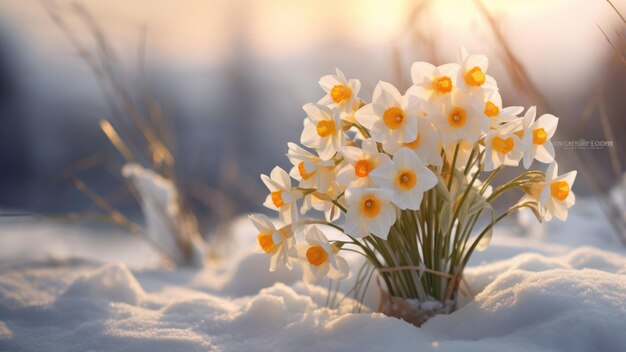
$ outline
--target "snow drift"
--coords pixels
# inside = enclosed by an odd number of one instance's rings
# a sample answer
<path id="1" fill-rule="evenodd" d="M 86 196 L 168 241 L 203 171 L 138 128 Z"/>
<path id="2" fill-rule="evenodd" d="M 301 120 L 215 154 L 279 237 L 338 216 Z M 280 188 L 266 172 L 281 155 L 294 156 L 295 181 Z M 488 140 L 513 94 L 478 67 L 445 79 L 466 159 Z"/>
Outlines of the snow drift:
<path id="1" fill-rule="evenodd" d="M 254 237 L 250 225 L 245 222 L 235 226 L 242 251 L 233 254 L 230 262 L 220 267 L 191 268 L 174 270 L 136 266 L 137 257 L 127 263 L 97 263 L 104 256 L 102 248 L 117 252 L 114 244 L 92 249 L 99 253 L 94 259 L 38 257 L 31 251 L 28 260 L 11 259 L 0 262 L 0 351 L 381 351 L 624 351 L 626 336 L 622 331 L 626 323 L 626 257 L 622 248 L 587 233 L 550 231 L 548 237 L 520 237 L 501 228 L 497 229 L 492 247 L 475 257 L 466 272 L 468 287 L 474 296 L 461 302 L 462 307 L 452 314 L 435 316 L 419 329 L 400 320 L 369 311 L 353 314 L 353 301 L 347 299 L 336 309 L 325 308 L 326 288 L 302 284 L 298 272 L 266 272 L 270 260 L 262 254 L 249 253 L 250 244 Z M 584 226 L 597 233 L 607 231 L 602 222 L 584 213 L 581 217 L 573 214 L 572 226 Z M 0 236 L 0 258 L 11 257 L 2 248 L 8 238 L 15 242 L 24 235 L 16 231 Z M 372 285 L 367 302 L 376 303 L 376 285 Z M 14 253 L 20 248 L 14 242 L 10 249 Z M 75 248 L 88 248 L 74 243 Z"/>

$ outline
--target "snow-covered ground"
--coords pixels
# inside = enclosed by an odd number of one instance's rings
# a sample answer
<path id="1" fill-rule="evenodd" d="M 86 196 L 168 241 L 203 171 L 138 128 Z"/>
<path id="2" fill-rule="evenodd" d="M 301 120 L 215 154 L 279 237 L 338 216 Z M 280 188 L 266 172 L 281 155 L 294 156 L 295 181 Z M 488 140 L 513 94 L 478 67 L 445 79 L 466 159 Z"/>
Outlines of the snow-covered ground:
<path id="1" fill-rule="evenodd" d="M 167 269 L 160 267 L 157 253 L 139 238 L 122 233 L 112 233 L 30 219 L 3 220 L 0 226 L 0 351 L 372 351 L 626 351 L 626 249 L 612 232 L 594 202 L 580 199 L 566 224 L 516 226 L 513 222 L 499 227 L 489 248 L 472 259 L 466 273 L 469 289 L 475 296 L 462 298 L 462 307 L 452 314 L 435 316 L 419 329 L 398 319 L 371 312 L 352 313 L 353 302 L 347 299 L 336 309 L 325 308 L 326 288 L 302 284 L 298 271 L 266 272 L 269 262 L 265 255 L 251 252 L 256 232 L 244 218 L 233 224 L 236 248 L 218 264 L 209 264 L 203 269 Z M 366 299 L 367 305 L 376 306 L 378 288 L 372 283 Z"/>

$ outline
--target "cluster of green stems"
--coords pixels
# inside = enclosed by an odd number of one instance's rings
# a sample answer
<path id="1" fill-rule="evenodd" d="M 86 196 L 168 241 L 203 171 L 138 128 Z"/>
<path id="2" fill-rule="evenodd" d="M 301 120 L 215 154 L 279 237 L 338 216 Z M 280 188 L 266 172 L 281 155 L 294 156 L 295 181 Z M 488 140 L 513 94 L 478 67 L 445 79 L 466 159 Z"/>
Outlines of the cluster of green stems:
<path id="1" fill-rule="evenodd" d="M 394 296 L 422 301 L 438 300 L 443 303 L 456 299 L 463 272 L 472 254 L 488 243 L 494 226 L 508 215 L 523 207 L 536 208 L 536 203 L 528 202 L 515 204 L 500 215 L 496 217 L 492 203 L 505 192 L 538 182 L 545 176 L 541 171 L 529 171 L 495 188 L 491 194 L 486 195 L 489 186 L 502 167 L 492 170 L 483 183 L 476 183 L 483 170 L 482 160 L 483 156 L 478 141 L 474 146 L 464 168 L 457 168 L 457 160 L 459 153 L 459 145 L 456 146 L 452 160 L 446 160 L 443 151 L 444 165 L 439 169 L 431 168 L 439 177 L 439 183 L 433 188 L 425 192 L 419 210 L 400 210 L 397 221 L 390 229 L 387 240 L 371 235 L 358 239 L 346 234 L 350 241 L 336 241 L 335 245 L 346 251 L 353 251 L 363 255 L 376 270 L 366 271 L 371 276 L 366 279 L 368 285 L 374 271 L 378 272 L 390 295 Z M 489 213 L 488 221 L 476 236 L 474 230 L 485 211 Z M 344 194 L 340 194 L 336 199 L 331 200 L 338 209 L 345 213 L 346 209 L 340 201 Z M 323 221 L 317 223 L 323 223 L 345 233 L 341 227 L 332 223 Z M 477 171 L 473 174 L 469 174 L 473 167 Z"/>

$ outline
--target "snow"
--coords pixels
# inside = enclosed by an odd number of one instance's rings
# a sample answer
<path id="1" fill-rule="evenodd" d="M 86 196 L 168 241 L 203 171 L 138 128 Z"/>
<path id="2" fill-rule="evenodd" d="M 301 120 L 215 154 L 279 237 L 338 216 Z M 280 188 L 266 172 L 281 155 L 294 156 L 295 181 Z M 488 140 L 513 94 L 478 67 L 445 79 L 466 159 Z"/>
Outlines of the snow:
<path id="1" fill-rule="evenodd" d="M 145 234 L 162 250 L 177 263 L 185 263 L 189 261 L 182 247 L 188 243 L 191 248 L 191 262 L 199 266 L 203 265 L 203 259 L 205 255 L 204 245 L 199 236 L 186 221 L 179 206 L 178 193 L 173 181 L 157 174 L 152 170 L 144 168 L 138 164 L 128 163 L 122 169 L 122 175 L 132 181 L 137 191 L 143 213 L 146 220 Z"/>
<path id="2" fill-rule="evenodd" d="M 460 302 L 461 308 L 451 314 L 434 316 L 420 328 L 366 309 L 363 313 L 353 313 L 354 301 L 346 297 L 336 309 L 325 308 L 326 287 L 303 284 L 299 271 L 268 273 L 269 259 L 263 254 L 253 253 L 254 230 L 246 220 L 239 220 L 232 226 L 237 247 L 219 264 L 210 263 L 202 268 L 161 268 L 152 247 L 118 234 L 106 235 L 81 228 L 70 232 L 69 226 L 29 220 L 6 222 L 0 227 L 0 351 L 394 351 L 621 351 L 626 344 L 626 250 L 609 228 L 594 202 L 580 199 L 567 224 L 549 224 L 546 228 L 526 223 L 522 227 L 508 223 L 496 229 L 491 246 L 471 259 L 465 277 L 469 293 Z M 378 300 L 377 285 L 372 284 L 365 303 L 374 308 Z"/>

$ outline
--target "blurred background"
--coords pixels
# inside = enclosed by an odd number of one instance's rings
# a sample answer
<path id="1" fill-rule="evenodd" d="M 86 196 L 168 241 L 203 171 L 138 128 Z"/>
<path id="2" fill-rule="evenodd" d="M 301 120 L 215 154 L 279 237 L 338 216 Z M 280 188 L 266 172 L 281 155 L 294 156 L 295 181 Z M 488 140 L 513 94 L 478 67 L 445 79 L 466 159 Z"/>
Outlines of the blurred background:
<path id="1" fill-rule="evenodd" d="M 289 167 L 285 154 L 287 141 L 298 141 L 304 116 L 301 106 L 323 96 L 318 80 L 338 67 L 349 77 L 362 80 L 361 98 L 368 100 L 378 80 L 390 81 L 403 90 L 409 87 L 411 62 L 422 60 L 438 64 L 455 61 L 460 45 L 472 53 L 485 53 L 490 59 L 489 73 L 497 79 L 505 105 L 537 105 L 539 114 L 551 113 L 561 118 L 556 141 L 610 141 L 614 144 L 596 148 L 556 148 L 562 172 L 579 168 L 576 194 L 604 197 L 621 181 L 625 159 L 626 115 L 625 24 L 615 9 L 626 13 L 626 2 L 619 0 L 529 0 L 345 1 L 233 0 L 131 0 L 71 1 L 0 0 L 0 211 L 10 213 L 33 213 L 55 216 L 96 213 L 104 209 L 94 196 L 133 219 L 142 215 L 139 206 L 120 174 L 124 159 L 101 130 L 101 119 L 128 121 L 128 104 L 147 121 L 157 121 L 174 159 L 177 182 L 187 205 L 194 211 L 203 234 L 233 216 L 250 211 L 259 211 L 266 192 L 257 175 L 269 172 L 274 165 Z M 95 56 L 100 71 L 89 64 L 89 55 Z M 129 131 L 123 139 L 144 138 Z M 614 201 L 607 198 L 609 212 Z"/>

